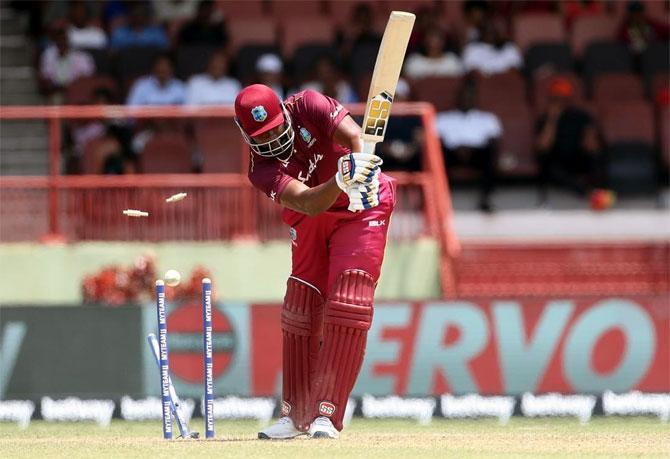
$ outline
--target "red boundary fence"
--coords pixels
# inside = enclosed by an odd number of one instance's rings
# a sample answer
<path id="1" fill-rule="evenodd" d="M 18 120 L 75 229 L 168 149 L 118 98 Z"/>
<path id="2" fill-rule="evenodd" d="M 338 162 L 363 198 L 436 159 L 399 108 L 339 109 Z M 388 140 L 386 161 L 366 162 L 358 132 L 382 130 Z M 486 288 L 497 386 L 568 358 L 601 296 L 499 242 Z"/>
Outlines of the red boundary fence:
<path id="1" fill-rule="evenodd" d="M 171 225 L 183 225 L 184 217 L 190 218 L 190 226 L 202 225 L 204 212 L 220 212 L 223 207 L 234 209 L 235 222 L 216 227 L 194 228 L 187 232 L 194 240 L 249 238 L 269 239 L 278 237 L 276 230 L 264 224 L 279 211 L 275 208 L 270 209 L 251 187 L 246 177 L 248 149 L 240 139 L 240 150 L 242 169 L 239 173 L 108 176 L 61 176 L 61 131 L 63 119 L 196 119 L 219 118 L 230 120 L 234 115 L 233 107 L 200 107 L 178 106 L 144 107 L 109 106 L 6 106 L 0 113 L 0 120 L 49 120 L 49 176 L 5 176 L 0 178 L 0 190 L 5 196 L 0 205 L 17 207 L 18 212 L 22 211 L 21 194 L 37 193 L 35 201 L 41 202 L 41 195 L 45 194 L 48 222 L 43 235 L 42 240 L 85 239 L 127 240 L 138 234 L 126 228 L 113 228 L 113 222 L 118 222 L 118 208 L 110 209 L 111 203 L 130 202 L 159 203 L 158 196 L 150 196 L 152 192 L 163 196 L 170 190 L 181 191 L 188 188 L 198 197 L 192 207 L 204 206 L 201 211 L 161 214 L 153 229 L 139 235 L 141 239 L 162 240 L 174 238 L 176 234 L 170 232 Z M 440 242 L 442 291 L 445 297 L 456 296 L 453 261 L 461 249 L 452 224 L 452 208 L 446 173 L 434 124 L 435 112 L 431 104 L 423 103 L 398 103 L 393 108 L 393 116 L 420 116 L 425 132 L 424 157 L 424 173 L 392 173 L 398 181 L 401 199 L 405 189 L 418 188 L 423 198 L 422 209 L 426 233 Z M 365 107 L 362 103 L 348 106 L 353 115 L 362 115 Z M 24 215 L 27 220 L 43 212 L 38 209 Z M 10 208 L 3 210 L 3 217 L 15 215 Z"/>

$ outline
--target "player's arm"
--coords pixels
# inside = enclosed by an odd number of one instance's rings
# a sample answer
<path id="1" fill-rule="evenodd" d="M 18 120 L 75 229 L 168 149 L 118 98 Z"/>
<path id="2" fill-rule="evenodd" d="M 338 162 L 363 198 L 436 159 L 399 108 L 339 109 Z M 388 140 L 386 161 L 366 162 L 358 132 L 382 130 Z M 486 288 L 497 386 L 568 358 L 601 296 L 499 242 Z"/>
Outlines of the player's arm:
<path id="1" fill-rule="evenodd" d="M 291 180 L 284 189 L 280 197 L 281 204 L 293 210 L 310 216 L 314 216 L 326 210 L 332 206 L 342 191 L 338 185 L 334 176 L 326 182 L 311 188 L 298 180 Z"/>
<path id="2" fill-rule="evenodd" d="M 333 138 L 336 143 L 347 148 L 352 152 L 361 152 L 363 147 L 361 136 L 361 129 L 351 116 L 347 115 L 342 120 L 337 127 L 333 135 Z"/>

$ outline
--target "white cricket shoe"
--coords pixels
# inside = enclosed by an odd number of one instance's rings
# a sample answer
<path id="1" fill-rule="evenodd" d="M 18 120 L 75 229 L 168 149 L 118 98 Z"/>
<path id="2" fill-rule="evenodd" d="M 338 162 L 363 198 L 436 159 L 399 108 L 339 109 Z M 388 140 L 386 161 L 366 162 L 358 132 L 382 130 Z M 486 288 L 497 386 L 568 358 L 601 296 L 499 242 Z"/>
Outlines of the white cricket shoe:
<path id="1" fill-rule="evenodd" d="M 337 439 L 339 436 L 339 432 L 334 426 L 329 418 L 324 416 L 320 416 L 315 419 L 310 426 L 309 433 L 312 438 L 320 438 Z"/>
<path id="2" fill-rule="evenodd" d="M 307 434 L 307 432 L 303 432 L 297 429 L 296 428 L 292 420 L 287 416 L 280 418 L 276 423 L 260 431 L 258 434 L 258 439 L 291 439 L 301 435 Z"/>

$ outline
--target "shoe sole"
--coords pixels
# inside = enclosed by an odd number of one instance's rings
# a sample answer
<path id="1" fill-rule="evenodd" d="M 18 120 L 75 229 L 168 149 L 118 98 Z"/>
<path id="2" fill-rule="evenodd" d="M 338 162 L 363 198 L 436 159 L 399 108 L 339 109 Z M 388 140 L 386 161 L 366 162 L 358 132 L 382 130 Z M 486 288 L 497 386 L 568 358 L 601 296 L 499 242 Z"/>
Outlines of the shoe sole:
<path id="1" fill-rule="evenodd" d="M 292 437 L 287 437 L 275 438 L 271 437 L 264 433 L 260 432 L 258 434 L 258 439 L 263 440 L 290 440 L 296 438 L 300 436 L 306 435 L 306 433 L 301 433 L 296 435 Z"/>
<path id="2" fill-rule="evenodd" d="M 316 431 L 312 436 L 312 438 L 319 439 L 325 438 L 326 439 L 336 439 L 337 437 L 332 436 L 326 432 L 322 431 Z"/>

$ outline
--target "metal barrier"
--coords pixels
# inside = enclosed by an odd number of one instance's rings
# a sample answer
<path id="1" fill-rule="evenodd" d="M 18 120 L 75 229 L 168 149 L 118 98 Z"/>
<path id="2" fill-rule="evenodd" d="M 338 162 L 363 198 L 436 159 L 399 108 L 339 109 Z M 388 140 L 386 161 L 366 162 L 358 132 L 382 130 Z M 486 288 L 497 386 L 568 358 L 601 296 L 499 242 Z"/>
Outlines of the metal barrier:
<path id="1" fill-rule="evenodd" d="M 141 107 L 111 106 L 5 106 L 0 113 L 0 120 L 48 119 L 49 125 L 49 175 L 44 177 L 0 177 L 0 241 L 53 240 L 153 240 L 186 240 L 273 239 L 286 237 L 279 215 L 280 208 L 251 187 L 244 171 L 248 162 L 248 149 L 239 138 L 242 171 L 238 173 L 213 174 L 143 175 L 115 176 L 60 176 L 62 120 L 89 119 L 202 119 L 231 118 L 235 115 L 233 107 L 179 106 Z M 391 174 L 398 180 L 398 203 L 390 235 L 391 239 L 406 239 L 424 236 L 435 237 L 440 242 L 442 261 L 440 269 L 444 296 L 453 296 L 456 292 L 452 262 L 461 249 L 452 226 L 452 209 L 446 173 L 434 124 L 435 111 L 432 105 L 425 103 L 399 103 L 393 106 L 393 116 L 417 116 L 421 118 L 425 133 L 424 156 L 424 172 Z M 137 208 L 150 212 L 152 218 L 138 220 L 119 217 L 122 208 Z M 187 191 L 191 198 L 177 206 L 165 206 L 162 200 L 173 192 Z M 365 107 L 362 103 L 348 106 L 353 115 L 363 115 Z"/>

